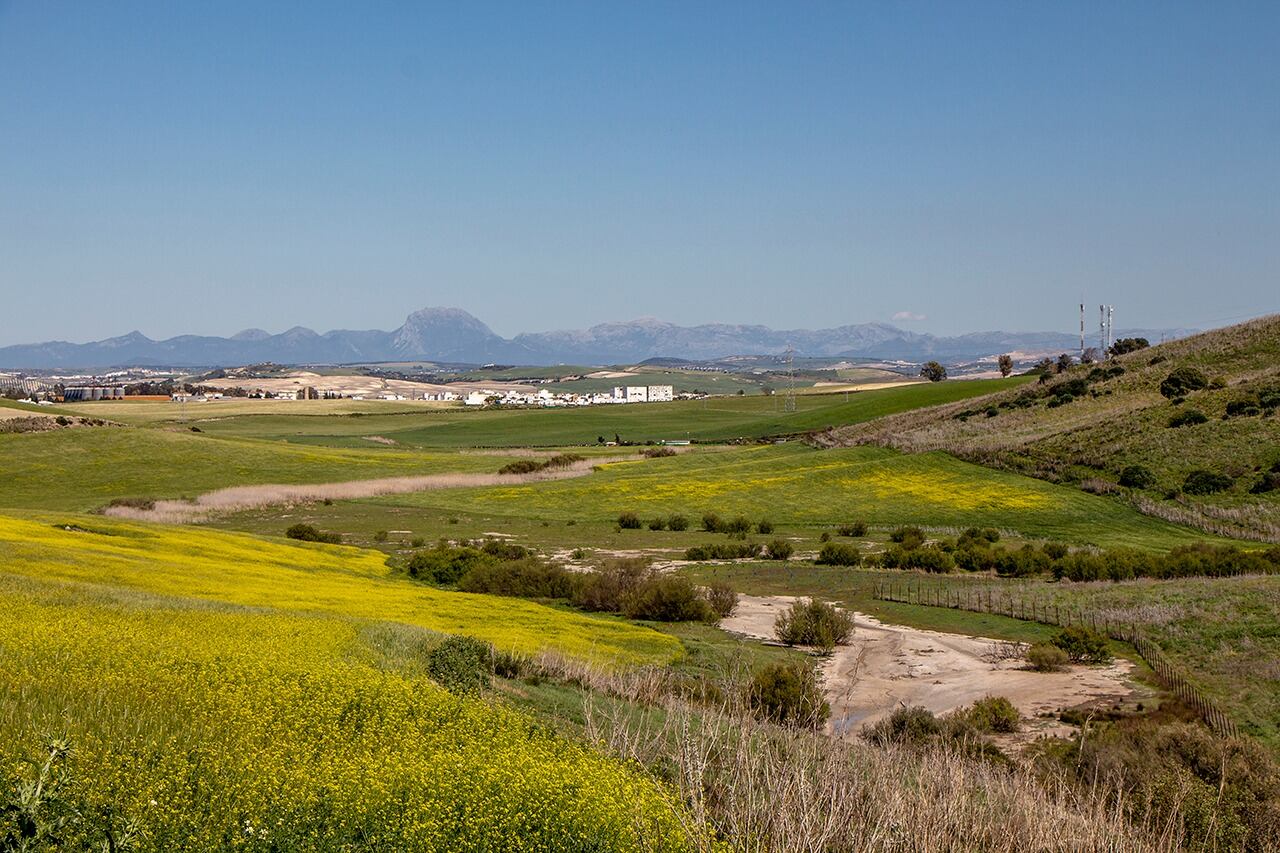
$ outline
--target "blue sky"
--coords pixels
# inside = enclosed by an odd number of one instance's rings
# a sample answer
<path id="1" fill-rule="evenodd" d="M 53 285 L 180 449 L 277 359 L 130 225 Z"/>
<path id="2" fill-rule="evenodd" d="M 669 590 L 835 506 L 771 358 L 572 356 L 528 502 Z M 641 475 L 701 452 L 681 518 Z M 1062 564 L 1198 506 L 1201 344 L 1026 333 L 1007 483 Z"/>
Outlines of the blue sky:
<path id="1" fill-rule="evenodd" d="M 227 335 L 246 327 L 393 328 L 415 307 L 456 304 L 508 334 L 650 315 L 679 322 L 757 322 L 779 327 L 816 327 L 903 317 L 904 327 L 946 333 L 996 328 L 1071 330 L 1077 301 L 1115 303 L 1118 326 L 1208 326 L 1280 307 L 1280 3 L 519 3 L 515 4 L 0 2 L 0 343 L 104 337 L 137 328 L 156 338 L 186 332 Z"/>

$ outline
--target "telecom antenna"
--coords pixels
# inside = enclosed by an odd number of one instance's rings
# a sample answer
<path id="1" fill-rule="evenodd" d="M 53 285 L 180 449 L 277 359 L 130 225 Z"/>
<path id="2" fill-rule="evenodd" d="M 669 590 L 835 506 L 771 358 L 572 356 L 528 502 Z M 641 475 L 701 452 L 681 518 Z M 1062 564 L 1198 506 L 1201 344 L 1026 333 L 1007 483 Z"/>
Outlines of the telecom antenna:
<path id="1" fill-rule="evenodd" d="M 794 353 L 794 348 L 788 343 L 786 354 L 786 361 L 788 377 L 788 384 L 787 391 L 784 403 L 784 412 L 789 413 L 796 411 L 795 388 Z"/>
<path id="2" fill-rule="evenodd" d="M 1108 349 L 1114 344 L 1113 319 L 1114 311 L 1114 306 L 1108 306 L 1107 327 Z"/>
<path id="3" fill-rule="evenodd" d="M 1080 311 L 1080 359 L 1083 363 L 1085 344 L 1085 306 L 1083 302 L 1079 304 Z"/>
<path id="4" fill-rule="evenodd" d="M 1107 357 L 1105 309 L 1105 305 L 1099 305 L 1099 316 L 1100 320 L 1099 327 L 1099 334 L 1100 348 L 1104 359 Z"/>

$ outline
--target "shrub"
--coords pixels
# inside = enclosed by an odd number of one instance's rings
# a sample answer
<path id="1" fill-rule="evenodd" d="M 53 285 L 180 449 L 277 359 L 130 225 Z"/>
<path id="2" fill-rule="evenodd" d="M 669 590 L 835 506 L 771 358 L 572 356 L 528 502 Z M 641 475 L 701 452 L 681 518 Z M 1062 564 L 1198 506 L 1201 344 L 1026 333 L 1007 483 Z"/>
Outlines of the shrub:
<path id="1" fill-rule="evenodd" d="M 720 617 L 692 582 L 683 575 L 668 574 L 658 575 L 651 574 L 624 597 L 622 611 L 628 618 L 667 622 L 698 621 L 713 624 L 719 621 Z"/>
<path id="2" fill-rule="evenodd" d="M 521 560 L 530 556 L 532 552 L 523 546 L 499 539 L 489 539 L 484 542 L 481 549 L 485 554 L 500 560 Z"/>
<path id="3" fill-rule="evenodd" d="M 687 518 L 683 515 L 677 514 L 672 514 L 667 521 L 668 528 L 672 531 L 684 531 L 688 529 L 689 523 Z"/>
<path id="4" fill-rule="evenodd" d="M 739 598 L 738 593 L 723 581 L 714 581 L 705 588 L 704 597 L 714 613 L 721 618 L 729 618 L 737 608 Z"/>
<path id="5" fill-rule="evenodd" d="M 886 568 L 914 569 L 937 573 L 948 573 L 957 564 L 951 554 L 937 547 L 924 547 L 908 550 L 903 546 L 892 546 L 880 555 L 880 564 Z"/>
<path id="6" fill-rule="evenodd" d="M 1051 560 L 1059 560 L 1066 556 L 1069 552 L 1069 546 L 1064 543 L 1058 542 L 1047 542 L 1042 545 L 1042 550 Z"/>
<path id="7" fill-rule="evenodd" d="M 1175 414 L 1169 419 L 1168 426 L 1171 428 L 1176 428 L 1204 423 L 1208 421 L 1208 417 L 1198 410 L 1194 409 L 1186 409 Z"/>
<path id="8" fill-rule="evenodd" d="M 867 535 L 868 525 L 864 522 L 859 521 L 857 522 L 842 524 L 837 528 L 838 535 L 845 537 L 857 538 Z"/>
<path id="9" fill-rule="evenodd" d="M 984 733 L 1016 733 L 1021 727 L 1021 716 L 1017 709 L 1007 698 L 1000 696 L 988 696 L 974 702 L 969 708 L 962 712 L 965 721 L 975 729 Z"/>
<path id="10" fill-rule="evenodd" d="M 761 545 L 753 543 L 738 543 L 722 542 L 693 546 L 685 550 L 685 559 L 692 561 L 703 561 L 717 559 L 747 559 L 758 557 L 761 553 Z"/>
<path id="11" fill-rule="evenodd" d="M 1062 650 L 1072 662 L 1083 663 L 1105 663 L 1111 659 L 1107 638 L 1098 632 L 1083 625 L 1074 625 L 1060 631 L 1052 640 L 1052 644 Z"/>
<path id="12" fill-rule="evenodd" d="M 863 563 L 863 555 L 860 549 L 855 545 L 828 541 L 822 545 L 818 556 L 815 562 L 821 565 L 858 566 Z"/>
<path id="13" fill-rule="evenodd" d="M 642 525 L 640 518 L 635 512 L 623 512 L 618 516 L 617 523 L 620 529 L 641 529 Z"/>
<path id="14" fill-rule="evenodd" d="M 775 622 L 775 633 L 779 640 L 789 646 L 794 645 L 812 646 L 824 651 L 829 651 L 838 645 L 846 644 L 854 629 L 853 616 L 829 604 L 815 599 L 796 599 L 789 608 L 778 616 Z"/>
<path id="15" fill-rule="evenodd" d="M 1204 373 L 1193 367 L 1184 366 L 1173 370 L 1160 384 L 1160 394 L 1170 399 L 1183 397 L 1188 393 L 1206 388 L 1208 384 L 1208 379 Z"/>
<path id="16" fill-rule="evenodd" d="M 533 558 L 499 562 L 484 561 L 474 564 L 460 578 L 457 585 L 461 591 L 530 598 L 570 598 L 575 588 L 575 576 L 561 566 Z"/>
<path id="17" fill-rule="evenodd" d="M 928 361 L 920 368 L 919 375 L 931 382 L 939 382 L 947 379 L 947 372 L 944 366 L 940 363 L 936 361 Z"/>
<path id="18" fill-rule="evenodd" d="M 1059 671 L 1066 666 L 1069 660 L 1067 653 L 1059 646 L 1049 643 L 1036 643 L 1027 651 L 1027 660 L 1034 670 L 1040 672 L 1052 672 Z"/>
<path id="19" fill-rule="evenodd" d="M 767 519 L 762 519 L 757 522 L 756 527 L 757 532 L 762 535 L 767 535 L 772 533 L 774 529 L 773 523 Z"/>
<path id="20" fill-rule="evenodd" d="M 647 448 L 641 452 L 645 457 L 652 458 L 658 458 L 671 457 L 677 455 L 674 449 L 666 447 L 655 447 L 651 448 Z"/>
<path id="21" fill-rule="evenodd" d="M 823 543 L 829 542 L 831 538 L 831 534 L 827 531 L 823 531 L 820 535 L 819 540 L 822 544 Z"/>
<path id="22" fill-rule="evenodd" d="M 1201 469 L 1197 469 L 1189 473 L 1185 478 L 1182 488 L 1187 494 L 1198 495 L 1207 495 L 1223 491 L 1232 487 L 1234 480 L 1227 475 Z"/>
<path id="23" fill-rule="evenodd" d="M 416 553 L 411 557 L 407 565 L 407 570 L 410 577 L 441 586 L 456 585 L 460 579 L 477 565 L 494 561 L 493 557 L 478 549 L 467 546 L 455 547 L 442 542 L 434 548 Z"/>
<path id="24" fill-rule="evenodd" d="M 1258 415 L 1262 414 L 1262 408 L 1259 399 L 1256 395 L 1250 395 L 1227 402 L 1225 413 L 1228 418 Z"/>
<path id="25" fill-rule="evenodd" d="M 1147 348 L 1150 342 L 1145 338 L 1139 337 L 1131 337 L 1129 338 L 1121 338 L 1114 341 L 1107 352 L 1114 357 Z"/>
<path id="26" fill-rule="evenodd" d="M 911 526 L 901 526 L 890 532 L 890 541 L 901 544 L 910 540 L 918 540 L 922 543 L 925 537 L 923 532 L 919 527 Z"/>
<path id="27" fill-rule="evenodd" d="M 322 531 L 310 524 L 301 523 L 290 526 L 285 533 L 286 537 L 301 541 L 326 543 L 331 544 L 341 544 L 342 540 L 341 534 L 326 532 Z"/>
<path id="28" fill-rule="evenodd" d="M 660 531 L 666 529 L 668 522 L 666 519 L 660 517 L 652 519 L 648 522 L 648 529 L 655 531 Z"/>
<path id="29" fill-rule="evenodd" d="M 533 459 L 518 459 L 502 466 L 498 471 L 499 474 L 506 475 L 528 474 L 543 470 L 543 463 Z"/>
<path id="30" fill-rule="evenodd" d="M 998 574 L 1004 577 L 1027 577 L 1048 571 L 1050 567 L 1050 559 L 1048 555 L 1028 545 L 1016 551 L 1003 551 L 996 556 L 995 569 Z"/>
<path id="31" fill-rule="evenodd" d="M 420 548 L 424 547 L 426 543 L 426 539 L 422 537 L 416 537 L 411 540 L 411 547 L 416 548 Z"/>
<path id="32" fill-rule="evenodd" d="M 572 603 L 581 609 L 602 612 L 621 612 L 626 599 L 651 573 L 649 562 L 642 558 L 625 558 L 608 562 L 597 572 L 586 576 L 579 582 L 573 592 Z"/>
<path id="33" fill-rule="evenodd" d="M 751 531 L 753 524 L 744 516 L 737 516 L 732 520 L 721 525 L 720 531 L 731 535 L 744 536 Z"/>
<path id="34" fill-rule="evenodd" d="M 959 544 L 962 546 L 972 543 L 985 545 L 994 543 L 999 541 L 1001 537 L 1000 532 L 995 528 L 988 527 L 982 528 L 971 527 L 963 531 L 959 538 Z"/>
<path id="35" fill-rule="evenodd" d="M 794 554 L 794 548 L 791 542 L 783 539 L 774 539 L 767 544 L 766 551 L 768 558 L 772 560 L 779 560 L 784 561 L 789 559 Z"/>
<path id="36" fill-rule="evenodd" d="M 1148 489 L 1154 486 L 1156 482 L 1155 475 L 1146 467 L 1139 465 L 1125 466 L 1120 475 L 1119 484 L 1126 487 L 1144 489 Z"/>
<path id="37" fill-rule="evenodd" d="M 493 650 L 489 644 L 471 637 L 459 636 L 450 636 L 428 652 L 427 670 L 430 677 L 451 693 L 461 695 L 476 694 L 490 685 L 490 675 L 493 669 Z"/>
<path id="38" fill-rule="evenodd" d="M 772 663 L 757 672 L 752 678 L 748 691 L 748 702 L 758 715 L 777 724 L 814 729 L 819 729 L 830 715 L 830 708 L 823 695 L 812 668 L 803 661 Z"/>
<path id="39" fill-rule="evenodd" d="M 708 512 L 703 514 L 702 519 L 702 527 L 704 531 L 711 532 L 722 532 L 723 528 L 723 523 L 719 516 L 713 512 Z"/>
<path id="40" fill-rule="evenodd" d="M 386 542 L 389 537 L 388 531 L 384 530 L 380 530 L 375 532 L 374 537 L 374 541 L 381 543 Z"/>
<path id="41" fill-rule="evenodd" d="M 914 706 L 897 708 L 888 716 L 863 730 L 863 737 L 871 743 L 882 746 L 893 744 L 920 744 L 938 736 L 942 731 L 942 725 L 932 712 L 923 707 Z"/>

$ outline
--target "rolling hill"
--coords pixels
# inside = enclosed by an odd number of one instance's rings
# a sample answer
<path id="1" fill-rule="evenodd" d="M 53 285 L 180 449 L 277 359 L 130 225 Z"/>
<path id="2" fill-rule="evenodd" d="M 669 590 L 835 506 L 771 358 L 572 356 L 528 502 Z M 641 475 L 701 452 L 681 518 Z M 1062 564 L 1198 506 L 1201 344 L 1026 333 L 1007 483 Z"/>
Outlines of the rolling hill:
<path id="1" fill-rule="evenodd" d="M 975 400 L 918 410 L 833 430 L 817 439 L 825 446 L 876 444 L 913 452 L 944 450 L 965 459 L 1117 496 L 1147 513 L 1226 535 L 1280 542 L 1280 396 L 1280 315 L 1274 315 L 1119 356 L 1104 364 L 1078 366 L 1040 382 Z"/>

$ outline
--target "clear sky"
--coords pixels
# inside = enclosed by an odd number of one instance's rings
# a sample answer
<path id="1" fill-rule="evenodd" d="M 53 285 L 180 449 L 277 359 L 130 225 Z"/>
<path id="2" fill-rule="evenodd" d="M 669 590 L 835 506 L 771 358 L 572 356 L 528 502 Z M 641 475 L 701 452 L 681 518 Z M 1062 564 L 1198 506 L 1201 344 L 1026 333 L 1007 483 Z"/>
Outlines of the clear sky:
<path id="1" fill-rule="evenodd" d="M 1118 326 L 1205 326 L 1280 309 L 1280 3 L 1179 2 L 571 3 L 74 3 L 0 0 L 0 344 L 58 338 L 83 341 L 127 332 L 231 334 L 245 327 L 394 328 L 410 310 L 432 304 L 465 307 L 504 335 L 652 315 L 678 322 L 753 322 L 788 328 L 882 320 L 941 334 L 984 329 L 1073 329 L 1077 302 L 1116 304 Z"/>

